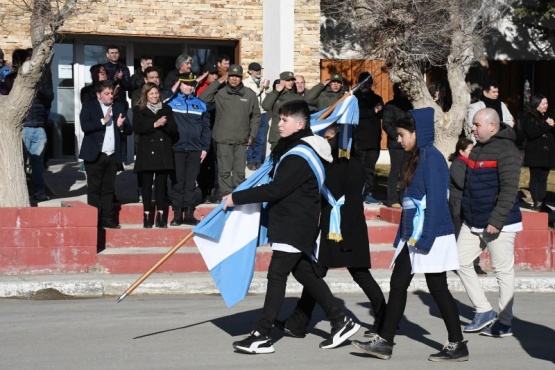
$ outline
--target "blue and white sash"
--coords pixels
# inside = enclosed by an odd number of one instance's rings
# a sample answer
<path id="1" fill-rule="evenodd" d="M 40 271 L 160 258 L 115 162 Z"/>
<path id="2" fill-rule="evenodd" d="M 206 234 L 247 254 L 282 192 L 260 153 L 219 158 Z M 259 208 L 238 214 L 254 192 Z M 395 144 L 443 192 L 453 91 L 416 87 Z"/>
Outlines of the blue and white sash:
<path id="1" fill-rule="evenodd" d="M 325 180 L 325 174 L 324 167 L 320 159 L 313 149 L 306 145 L 301 144 L 296 146 L 283 155 L 275 166 L 274 177 L 277 172 L 279 165 L 284 158 L 290 155 L 296 155 L 300 156 L 306 160 L 310 166 L 314 173 L 317 179 L 320 191 L 321 191 Z"/>
<path id="2" fill-rule="evenodd" d="M 341 215 L 340 210 L 341 206 L 345 203 L 345 195 L 336 200 L 331 193 L 328 188 L 324 185 L 322 189 L 322 194 L 326 199 L 332 207 L 330 215 L 329 232 L 327 238 L 334 241 L 339 242 L 343 240 L 341 232 Z"/>
<path id="3" fill-rule="evenodd" d="M 409 197 L 403 197 L 403 209 L 407 209 L 405 210 L 416 208 L 416 212 L 413 221 L 413 231 L 411 236 L 407 244 L 414 247 L 421 236 L 423 231 L 424 219 L 425 215 L 426 203 L 426 195 L 424 195 L 421 201 L 417 199 Z"/>

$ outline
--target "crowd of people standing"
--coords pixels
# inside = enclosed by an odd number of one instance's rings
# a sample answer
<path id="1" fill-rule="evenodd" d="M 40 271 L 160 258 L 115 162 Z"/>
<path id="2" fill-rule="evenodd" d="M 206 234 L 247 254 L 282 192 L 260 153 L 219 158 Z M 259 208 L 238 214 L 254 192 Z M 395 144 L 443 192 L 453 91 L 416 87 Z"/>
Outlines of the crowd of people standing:
<path id="1" fill-rule="evenodd" d="M 354 129 L 352 158 L 339 158 L 337 143 L 339 126 L 331 126 L 322 138 L 313 134 L 309 127 L 310 113 L 332 106 L 348 91 L 341 73 L 332 73 L 329 79 L 306 90 L 304 77 L 284 70 L 273 84 L 262 76 L 262 65 L 250 62 L 245 76 L 242 65 L 231 64 L 228 55 L 218 55 L 217 63 L 204 66 L 202 75 L 193 73 L 191 56 L 180 55 L 164 82 L 150 55 L 141 57 L 140 66 L 132 76 L 127 66 L 120 61 L 118 46 L 106 47 L 107 62 L 90 67 L 92 84 L 81 89 L 80 123 L 84 136 L 79 155 L 86 170 L 88 203 L 98 209 L 98 227 L 119 228 L 113 213 L 115 176 L 126 157 L 126 137 L 135 132 L 135 172 L 143 206 L 143 228 L 167 228 L 170 204 L 175 215 L 169 226 L 196 225 L 195 209 L 201 201 L 225 202 L 224 208 L 246 203 L 269 202 L 269 234 L 273 251 L 264 306 L 255 330 L 246 338 L 233 344 L 237 351 L 247 353 L 273 353 L 270 333 L 273 326 L 294 337 L 305 337 L 316 302 L 322 306 L 331 324 L 331 334 L 319 347 L 326 349 L 337 347 L 357 332 L 361 326 L 341 311 L 323 278 L 329 268 L 345 267 L 370 300 L 375 319 L 372 329 L 364 333 L 369 342 L 353 341 L 355 348 L 385 360 L 392 357 L 394 339 L 407 302 L 407 289 L 415 273 L 422 273 L 446 325 L 448 342 L 440 352 L 429 356 L 429 361 L 466 361 L 470 356 L 462 332 L 495 337 L 512 336 L 512 308 L 514 300 L 514 241 L 522 226 L 518 192 L 521 156 L 514 142 L 513 117 L 500 99 L 496 81 L 485 81 L 481 95 L 469 108 L 466 124 L 472 135 L 459 138 L 450 165 L 434 146 L 434 112 L 432 108 L 415 109 L 398 85 L 394 85 L 394 98 L 386 104 L 372 89 L 372 76 L 366 71 L 358 76 L 359 125 Z M 370 261 L 363 203 L 381 205 L 372 192 L 383 127 L 392 164 L 387 186 L 387 206 L 401 210 L 401 219 L 396 238 L 388 303 L 370 272 Z M 537 94 L 531 98 L 520 127 L 526 138 L 524 164 L 530 168 L 530 189 L 533 210 L 546 210 L 546 180 L 555 162 L 555 121 L 549 113 L 547 97 Z M 37 200 L 45 199 L 41 173 L 45 113 L 53 97 L 51 84 L 43 81 L 24 125 L 25 154 L 30 155 Z M 457 305 L 447 287 L 446 271 L 457 271 L 476 311 L 472 322 L 461 329 Z M 495 310 L 485 296 L 478 279 L 477 257 L 487 247 L 499 289 L 499 308 Z M 275 166 L 270 184 L 234 193 L 234 189 L 245 180 L 246 169 L 257 170 L 265 159 L 267 143 Z M 305 287 L 294 312 L 286 320 L 277 320 L 290 272 Z M 432 85 L 429 92 L 440 107 L 447 110 L 448 103 L 442 86 Z M 19 63 L 30 57 L 28 50 L 19 56 Z M 319 254 L 313 249 L 319 234 Z M 309 162 L 322 167 L 319 172 Z"/>

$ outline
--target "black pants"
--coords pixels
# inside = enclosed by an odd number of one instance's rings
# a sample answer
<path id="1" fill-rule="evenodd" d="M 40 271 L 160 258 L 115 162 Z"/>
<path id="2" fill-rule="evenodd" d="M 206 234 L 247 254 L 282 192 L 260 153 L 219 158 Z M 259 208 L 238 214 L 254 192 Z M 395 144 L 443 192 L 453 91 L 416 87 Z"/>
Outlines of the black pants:
<path id="1" fill-rule="evenodd" d="M 414 275 L 411 272 L 411 263 L 407 245 L 405 245 L 395 261 L 395 265 L 390 282 L 390 292 L 382 328 L 379 332 L 380 336 L 388 341 L 393 342 L 397 328 L 405 310 L 407 298 L 407 290 Z M 448 289 L 447 283 L 446 272 L 440 273 L 426 273 L 425 276 L 428 288 L 440 311 L 447 329 L 449 342 L 459 342 L 463 340 L 458 309 L 455 301 Z"/>
<path id="2" fill-rule="evenodd" d="M 388 178 L 387 189 L 388 205 L 390 206 L 395 203 L 401 203 L 399 193 L 397 186 L 401 172 L 405 162 L 406 152 L 402 149 L 389 149 L 391 167 L 390 168 L 390 173 Z"/>
<path id="3" fill-rule="evenodd" d="M 537 167 L 530 167 L 530 172 L 529 189 L 531 194 L 532 200 L 536 203 L 544 203 L 547 190 L 547 181 L 550 170 L 549 168 Z"/>
<path id="4" fill-rule="evenodd" d="M 370 149 L 360 150 L 355 147 L 355 149 L 353 152 L 353 157 L 361 163 L 364 169 L 365 177 L 363 195 L 365 198 L 372 190 L 374 185 L 375 169 L 380 153 L 380 149 Z"/>
<path id="5" fill-rule="evenodd" d="M 374 312 L 375 320 L 374 328 L 378 331 L 381 326 L 381 320 L 385 312 L 386 304 L 383 292 L 367 268 L 358 268 L 350 267 L 348 270 L 354 280 L 361 288 L 370 301 Z M 305 288 L 303 291 L 294 311 L 287 319 L 286 326 L 296 333 L 304 333 L 309 324 L 316 304 L 315 300 Z"/>
<path id="6" fill-rule="evenodd" d="M 196 181 L 200 168 L 200 161 L 201 151 L 192 151 L 188 152 L 174 152 L 175 174 L 175 178 L 172 179 L 172 185 L 170 195 L 171 201 L 173 206 L 179 208 L 196 207 L 195 196 Z"/>
<path id="7" fill-rule="evenodd" d="M 302 253 L 290 253 L 279 251 L 274 251 L 272 255 L 267 277 L 268 281 L 264 304 L 261 317 L 258 322 L 256 330 L 263 335 L 269 335 L 272 327 L 282 305 L 285 295 L 287 279 L 291 272 L 296 280 L 314 297 L 316 301 L 323 309 L 327 317 L 333 325 L 341 321 L 344 316 L 337 305 L 333 296 L 328 286 L 323 279 L 317 276 L 314 271 L 311 260 L 307 256 Z"/>
<path id="8" fill-rule="evenodd" d="M 152 193 L 152 185 L 155 184 L 155 193 L 156 207 L 158 211 L 162 211 L 166 207 L 165 200 L 167 189 L 167 185 L 168 171 L 143 171 L 138 173 L 140 179 L 142 184 L 142 196 L 144 213 L 151 210 Z"/>
<path id="9" fill-rule="evenodd" d="M 210 148 L 203 162 L 201 163 L 199 173 L 197 177 L 197 181 L 198 185 L 202 192 L 202 198 L 204 199 L 213 190 L 218 188 L 217 175 L 216 144 L 212 138 Z"/>
<path id="10" fill-rule="evenodd" d="M 115 186 L 114 188 L 117 171 L 117 162 L 114 154 L 108 156 L 104 153 L 100 153 L 99 157 L 94 161 L 91 162 L 85 161 L 85 170 L 87 177 L 87 200 L 88 204 L 98 209 L 98 218 L 103 222 L 109 222 L 113 220 L 113 201 Z"/>

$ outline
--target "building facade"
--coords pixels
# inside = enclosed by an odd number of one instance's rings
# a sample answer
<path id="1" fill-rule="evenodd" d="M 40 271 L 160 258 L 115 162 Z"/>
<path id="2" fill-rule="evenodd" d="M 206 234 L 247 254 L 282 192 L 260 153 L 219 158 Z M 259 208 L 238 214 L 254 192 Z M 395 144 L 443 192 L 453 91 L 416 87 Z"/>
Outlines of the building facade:
<path id="1" fill-rule="evenodd" d="M 120 47 L 121 60 L 129 67 L 132 75 L 142 55 L 152 55 L 154 63 L 164 74 L 175 68 L 174 64 L 177 56 L 184 53 L 194 57 L 193 71 L 200 74 L 204 65 L 215 62 L 219 54 L 229 54 L 232 63 L 242 64 L 246 73 L 248 63 L 257 61 L 264 67 L 264 78 L 277 79 L 281 71 L 290 70 L 305 76 L 308 84 L 314 84 L 320 81 L 320 2 L 316 0 L 217 0 L 213 1 L 203 0 L 154 2 L 143 0 L 101 0 L 93 2 L 85 2 L 76 14 L 67 20 L 60 30 L 52 65 L 52 71 L 55 94 L 50 117 L 49 140 L 53 158 L 71 158 L 77 155 L 82 135 L 78 121 L 80 108 L 79 91 L 90 82 L 89 66 L 107 61 L 105 47 L 112 44 Z M 4 51 L 6 60 L 11 63 L 11 53 L 16 49 L 30 47 L 30 12 L 22 9 L 19 0 L 0 0 L 3 11 L 3 31 L 0 37 L 0 48 Z"/>

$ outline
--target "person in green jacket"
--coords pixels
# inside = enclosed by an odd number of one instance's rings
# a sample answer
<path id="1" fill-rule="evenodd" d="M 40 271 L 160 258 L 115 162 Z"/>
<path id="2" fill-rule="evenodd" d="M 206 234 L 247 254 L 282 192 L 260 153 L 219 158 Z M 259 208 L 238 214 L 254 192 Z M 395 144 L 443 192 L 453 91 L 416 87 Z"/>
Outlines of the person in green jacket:
<path id="1" fill-rule="evenodd" d="M 213 137 L 216 144 L 219 190 L 220 196 L 229 195 L 245 178 L 246 156 L 248 146 L 252 144 L 258 133 L 261 116 L 258 100 L 255 93 L 250 89 L 245 87 L 242 82 L 243 68 L 235 64 L 230 66 L 227 76 L 222 76 L 207 87 L 199 97 L 207 103 L 215 103 L 215 121 L 213 131 Z"/>
<path id="2" fill-rule="evenodd" d="M 343 84 L 343 78 L 341 74 L 337 73 L 333 73 L 330 78 L 330 79 L 316 85 L 305 93 L 305 100 L 310 105 L 316 106 L 319 111 L 331 106 L 347 92 Z"/>
<path id="3" fill-rule="evenodd" d="M 279 116 L 279 109 L 285 102 L 295 100 L 303 100 L 303 97 L 298 95 L 296 92 L 295 80 L 296 81 L 294 73 L 289 71 L 280 72 L 280 81 L 270 93 L 266 95 L 265 99 L 262 102 L 262 108 L 267 111 L 271 111 L 272 113 L 271 123 L 268 140 L 271 146 L 272 151 L 280 138 L 280 135 L 278 130 Z"/>

